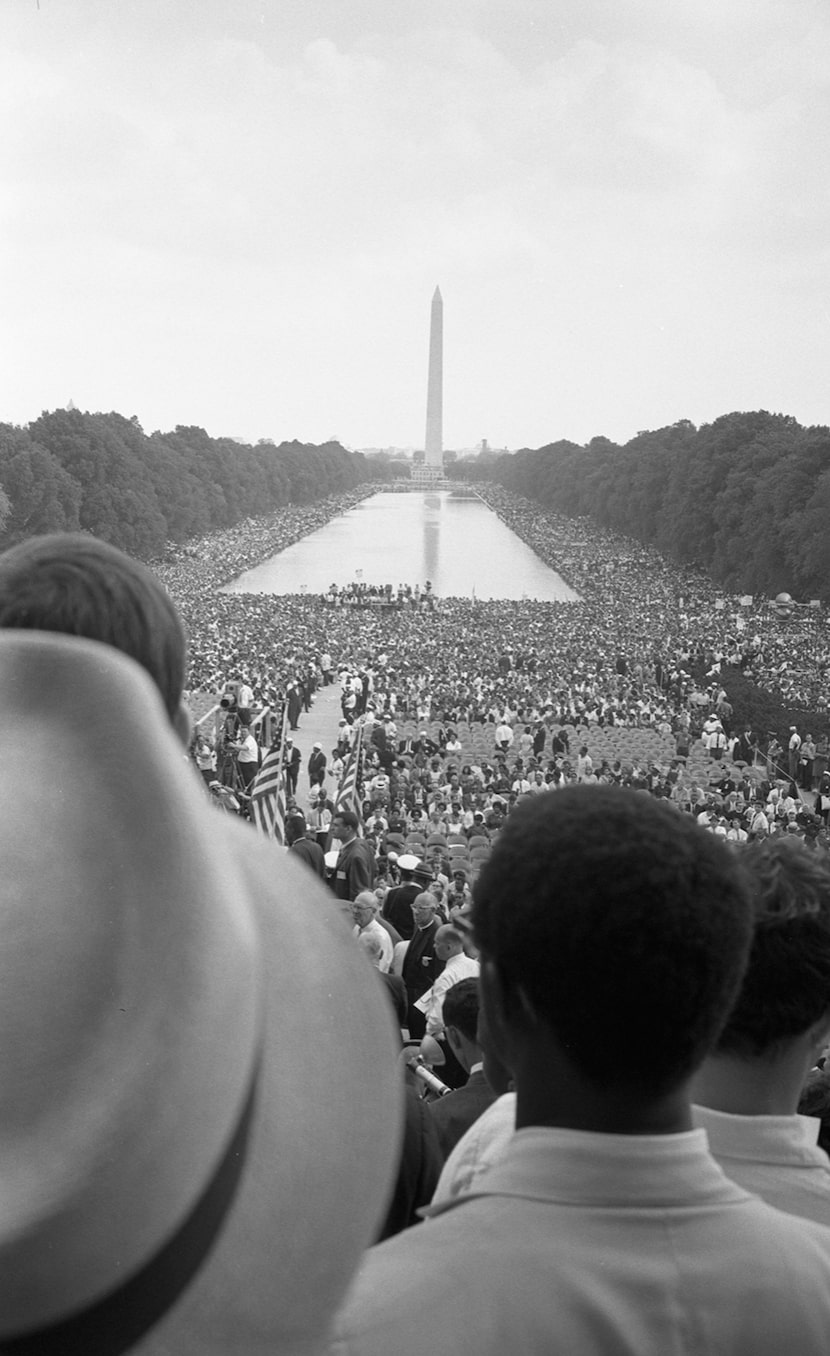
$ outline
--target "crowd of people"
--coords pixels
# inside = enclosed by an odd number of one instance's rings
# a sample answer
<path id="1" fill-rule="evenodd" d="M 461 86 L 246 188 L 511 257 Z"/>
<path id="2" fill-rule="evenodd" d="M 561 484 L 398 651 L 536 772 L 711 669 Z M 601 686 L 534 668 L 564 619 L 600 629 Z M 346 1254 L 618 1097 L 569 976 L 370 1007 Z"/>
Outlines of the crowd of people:
<path id="1" fill-rule="evenodd" d="M 447 828 L 457 790 L 463 813 L 506 813 L 523 794 L 577 780 L 622 783 L 671 799 L 732 838 L 763 831 L 758 804 L 796 807 L 796 833 L 824 846 L 830 800 L 824 776 L 828 752 L 825 734 L 812 741 L 807 707 L 818 720 L 830 696 L 830 646 L 818 610 L 781 620 L 760 600 L 729 598 L 697 570 L 675 566 L 641 545 L 601 531 L 588 522 L 561 519 L 490 485 L 481 496 L 579 594 L 576 602 L 498 601 L 434 597 L 429 585 L 334 584 L 327 596 L 276 596 L 216 592 L 233 574 L 356 500 L 358 492 L 262 524 L 252 523 L 213 538 L 158 571 L 185 619 L 189 637 L 188 687 L 192 695 L 219 691 L 227 680 L 249 684 L 258 705 L 275 708 L 287 698 L 307 710 L 317 687 L 339 680 L 347 717 L 368 713 L 376 729 L 364 770 L 366 812 L 381 807 L 411 826 L 413 812 Z M 723 664 L 739 665 L 748 679 L 793 704 L 799 739 L 815 754 L 792 767 L 787 748 L 790 731 L 738 730 L 721 678 Z M 352 606 L 352 601 L 412 598 L 402 609 Z M 342 766 L 333 755 L 329 762 L 330 788 Z M 785 822 L 781 810 L 770 819 L 772 832 Z M 495 738 L 498 728 L 510 727 L 507 740 Z M 746 779 L 737 763 L 753 769 Z"/>
<path id="2" fill-rule="evenodd" d="M 417 608 L 421 606 L 432 607 L 435 601 L 430 580 L 424 586 L 399 583 L 395 588 L 391 583 L 381 584 L 371 584 L 360 579 L 344 584 L 332 583 L 324 595 L 324 600 L 331 606 L 363 607 L 367 606 L 406 607 Z"/>
<path id="3" fill-rule="evenodd" d="M 793 724 L 772 759 L 732 726 L 714 652 L 702 686 L 669 644 L 657 652 L 606 618 L 605 649 L 555 664 L 547 627 L 565 644 L 567 628 L 555 608 L 530 639 L 509 624 L 488 658 L 472 622 L 467 656 L 440 629 L 457 604 L 440 600 L 426 644 L 403 620 L 404 654 L 390 635 L 328 630 L 307 598 L 305 630 L 269 678 L 292 730 L 303 704 L 288 688 L 301 668 L 339 686 L 341 714 L 332 754 L 344 768 L 362 746 L 362 812 L 329 803 L 324 756 L 313 787 L 320 819 L 287 813 L 287 852 L 209 806 L 182 756 L 190 734 L 182 616 L 154 575 L 110 546 L 83 535 L 37 539 L 0 557 L 0 666 L 6 768 L 14 789 L 2 825 L 5 883 L 4 1013 L 0 1034 L 8 1199 L 0 1327 L 9 1350 L 246 1351 L 261 1347 L 364 1356 L 439 1350 L 499 1356 L 505 1351 L 778 1354 L 788 1346 L 818 1356 L 830 1347 L 830 1161 L 819 1137 L 830 1114 L 830 860 L 806 849 L 805 802 L 820 759 L 815 742 Z M 246 748 L 264 698 L 262 646 L 280 641 L 248 625 L 243 598 L 232 641 L 217 625 L 202 654 L 236 652 L 217 689 Z M 601 758 L 590 751 L 625 735 L 650 756 Z M 732 850 L 729 828 L 751 803 L 759 819 Z M 335 841 L 327 893 L 321 836 Z M 480 617 L 495 642 L 498 605 Z M 688 772 L 709 769 L 704 788 Z"/>

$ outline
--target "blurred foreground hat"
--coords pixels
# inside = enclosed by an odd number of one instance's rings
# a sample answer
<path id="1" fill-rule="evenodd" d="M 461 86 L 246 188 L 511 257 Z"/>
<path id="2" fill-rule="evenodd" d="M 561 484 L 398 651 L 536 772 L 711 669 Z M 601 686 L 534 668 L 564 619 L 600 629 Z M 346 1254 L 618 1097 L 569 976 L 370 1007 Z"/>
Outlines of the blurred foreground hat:
<path id="1" fill-rule="evenodd" d="M 64 635 L 4 630 L 0 636 L 0 732 L 8 797 L 0 827 L 2 934 L 0 961 L 0 1350 L 15 1352 L 227 1356 L 256 1351 L 307 1353 L 324 1344 L 329 1321 L 383 1213 L 397 1149 L 396 1045 L 384 995 L 364 982 L 364 964 L 330 898 L 309 873 L 242 821 L 211 806 L 184 760 L 154 685 L 137 664 L 109 646 Z"/>
<path id="2" fill-rule="evenodd" d="M 398 859 L 398 867 L 404 871 L 415 871 L 421 864 L 421 859 L 413 854 L 403 854 Z"/>

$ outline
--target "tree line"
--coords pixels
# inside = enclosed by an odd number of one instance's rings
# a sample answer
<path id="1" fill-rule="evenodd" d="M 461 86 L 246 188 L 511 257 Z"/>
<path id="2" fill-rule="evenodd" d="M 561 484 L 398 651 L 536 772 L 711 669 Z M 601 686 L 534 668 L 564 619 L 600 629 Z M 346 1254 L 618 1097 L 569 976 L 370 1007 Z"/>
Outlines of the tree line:
<path id="1" fill-rule="evenodd" d="M 830 431 L 826 426 L 803 427 L 792 417 L 760 411 L 727 414 L 700 428 L 685 420 L 659 430 L 641 432 L 623 446 L 599 436 L 583 446 L 565 440 L 507 455 L 484 453 L 476 459 L 455 463 L 454 476 L 495 480 L 505 487 L 569 517 L 588 517 L 597 524 L 656 547 L 665 557 L 702 567 L 718 585 L 731 592 L 772 595 L 786 590 L 796 599 L 830 601 Z"/>
<path id="2" fill-rule="evenodd" d="M 388 466 L 347 450 L 335 441 L 320 445 L 262 440 L 255 445 L 209 436 L 203 428 L 178 425 L 172 432 L 145 434 L 137 419 L 114 413 L 83 413 L 73 408 L 46 412 L 26 427 L 0 425 L 0 549 L 30 536 L 48 532 L 85 530 L 144 560 L 161 556 L 167 542 L 181 542 L 293 503 L 303 504 L 374 481 L 392 478 Z"/>

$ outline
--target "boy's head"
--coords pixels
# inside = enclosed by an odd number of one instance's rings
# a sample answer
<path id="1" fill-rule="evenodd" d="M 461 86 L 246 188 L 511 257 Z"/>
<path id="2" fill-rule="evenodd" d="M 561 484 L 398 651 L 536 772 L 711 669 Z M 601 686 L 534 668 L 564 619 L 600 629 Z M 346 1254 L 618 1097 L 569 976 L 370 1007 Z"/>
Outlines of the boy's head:
<path id="1" fill-rule="evenodd" d="M 718 1041 L 717 1053 L 751 1057 L 767 1053 L 779 1044 L 806 1033 L 830 1014 L 830 866 L 823 858 L 806 850 L 800 840 L 777 836 L 751 845 L 741 854 L 753 899 L 754 929 L 749 962 L 738 997 Z"/>
<path id="2" fill-rule="evenodd" d="M 25 540 L 0 555 L 0 627 L 58 632 L 97 640 L 121 650 L 145 668 L 158 687 L 172 723 L 181 724 L 180 706 L 185 679 L 186 639 L 181 617 L 163 586 L 147 567 L 110 544 L 83 533 L 42 535 Z"/>
<path id="3" fill-rule="evenodd" d="M 520 803 L 509 818 L 475 885 L 474 933 L 484 966 L 495 966 L 507 1018 L 530 1012 L 534 1023 L 547 1028 L 582 1078 L 653 1096 L 663 1095 L 686 1082 L 712 1046 L 726 1020 L 741 981 L 751 938 L 751 909 L 738 855 L 667 803 L 615 786 L 574 786 Z M 609 1070 L 608 1045 L 614 1040 L 614 1059 Z"/>

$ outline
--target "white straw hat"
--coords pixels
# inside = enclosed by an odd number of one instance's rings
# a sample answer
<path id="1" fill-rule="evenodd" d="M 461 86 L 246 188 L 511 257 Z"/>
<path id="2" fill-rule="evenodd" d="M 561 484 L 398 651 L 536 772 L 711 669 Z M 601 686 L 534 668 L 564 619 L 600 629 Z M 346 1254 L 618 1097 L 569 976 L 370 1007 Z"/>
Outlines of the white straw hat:
<path id="1" fill-rule="evenodd" d="M 150 1356 L 316 1351 L 365 1247 L 374 1239 L 395 1165 L 399 1117 L 393 1028 L 380 987 L 365 984 L 366 965 L 322 886 L 251 827 L 213 807 L 186 764 L 151 679 L 130 659 L 99 643 L 41 632 L 0 632 L 0 725 L 7 792 L 0 827 L 2 934 L 0 964 L 0 1348 L 23 1336 L 20 1352 L 138 1352 Z"/>

